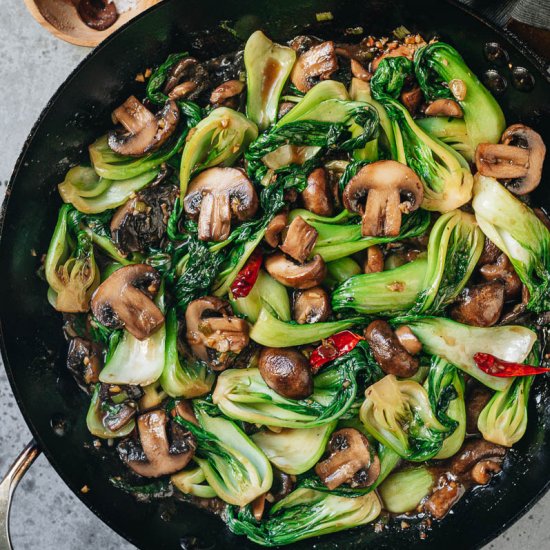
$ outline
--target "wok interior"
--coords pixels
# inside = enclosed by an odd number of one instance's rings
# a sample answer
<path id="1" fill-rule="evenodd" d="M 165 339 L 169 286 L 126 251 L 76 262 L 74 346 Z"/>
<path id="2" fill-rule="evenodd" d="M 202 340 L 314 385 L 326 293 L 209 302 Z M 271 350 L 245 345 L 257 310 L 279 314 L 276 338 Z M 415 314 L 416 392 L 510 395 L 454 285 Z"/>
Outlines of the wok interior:
<path id="1" fill-rule="evenodd" d="M 168 0 L 103 45 L 73 75 L 48 108 L 20 160 L 8 196 L 0 252 L 3 283 L 0 287 L 0 314 L 4 344 L 4 358 L 18 401 L 49 459 L 72 489 L 103 519 L 141 548 L 179 548 L 181 537 L 192 543 L 196 537 L 197 547 L 251 548 L 256 545 L 230 534 L 219 519 L 190 506 L 165 500 L 142 505 L 109 484 L 108 478 L 121 472 L 124 466 L 103 448 L 94 449 L 85 425 L 86 397 L 79 391 L 65 367 L 66 344 L 60 331 L 61 316 L 52 311 L 46 300 L 46 283 L 37 276 L 41 256 L 47 248 L 59 204 L 55 187 L 69 167 L 80 161 L 87 145 L 110 124 L 110 111 L 128 96 L 141 90 L 134 75 L 161 62 L 171 52 L 188 50 L 201 60 L 237 49 L 252 30 L 260 27 L 278 42 L 302 33 L 349 41 L 343 29 L 362 26 L 365 34 L 386 34 L 401 24 L 430 38 L 436 34 L 458 48 L 477 75 L 490 67 L 483 55 L 483 45 L 491 40 L 504 43 L 502 37 L 456 8 L 429 0 L 415 2 L 353 1 L 270 1 L 220 2 L 210 0 L 184 3 Z M 550 441 L 545 428 L 550 417 L 549 392 L 540 379 L 533 387 L 526 435 L 509 454 L 504 472 L 497 483 L 468 494 L 443 522 L 435 524 L 426 543 L 432 547 L 473 547 L 497 533 L 546 487 L 549 479 Z M 545 141 L 550 140 L 549 96 L 550 86 L 538 75 L 536 88 L 528 95 L 509 88 L 505 95 L 498 98 L 509 120 L 520 121 L 538 130 Z M 374 542 L 379 549 L 425 544 L 414 527 L 404 531 L 390 530 L 377 534 L 368 526 L 326 537 L 316 543 L 316 548 L 334 548 L 335 544 L 358 549 Z M 510 47 L 511 61 L 537 74 L 532 64 Z M 550 209 L 550 200 L 542 184 L 534 202 Z M 315 13 L 332 12 L 333 21 L 316 22 Z M 65 436 L 55 435 L 51 423 L 65 426 Z M 219 22 L 226 21 L 233 33 L 223 29 Z M 86 484 L 91 490 L 84 496 L 79 490 Z M 312 543 L 305 541 L 294 546 L 308 548 Z"/>

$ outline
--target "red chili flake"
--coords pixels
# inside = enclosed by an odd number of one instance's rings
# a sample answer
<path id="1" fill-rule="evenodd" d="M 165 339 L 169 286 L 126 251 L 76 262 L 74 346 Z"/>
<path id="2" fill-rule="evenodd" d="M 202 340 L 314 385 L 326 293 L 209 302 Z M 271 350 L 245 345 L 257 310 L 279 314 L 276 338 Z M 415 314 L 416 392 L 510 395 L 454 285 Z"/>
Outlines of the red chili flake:
<path id="1" fill-rule="evenodd" d="M 318 372 L 323 365 L 353 350 L 360 341 L 365 338 L 347 330 L 336 334 L 324 340 L 322 344 L 312 352 L 309 359 L 311 368 L 314 374 Z"/>
<path id="2" fill-rule="evenodd" d="M 261 266 L 263 261 L 263 257 L 260 251 L 256 249 L 249 258 L 245 265 L 239 272 L 231 286 L 231 292 L 235 298 L 244 298 L 250 293 L 258 277 Z"/>
<path id="3" fill-rule="evenodd" d="M 479 369 L 484 372 L 493 376 L 500 377 L 510 377 L 535 375 L 550 371 L 549 368 L 540 367 L 524 364 L 504 361 L 490 354 L 484 353 L 476 353 L 474 356 L 474 360 Z"/>

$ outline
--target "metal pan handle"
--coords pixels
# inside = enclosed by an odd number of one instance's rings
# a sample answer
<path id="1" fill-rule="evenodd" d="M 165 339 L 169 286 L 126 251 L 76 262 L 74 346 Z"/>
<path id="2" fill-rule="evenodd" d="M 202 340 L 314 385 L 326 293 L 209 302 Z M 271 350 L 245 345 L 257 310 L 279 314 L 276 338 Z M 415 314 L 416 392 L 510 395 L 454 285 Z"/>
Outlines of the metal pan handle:
<path id="1" fill-rule="evenodd" d="M 12 465 L 6 475 L 0 483 L 0 550 L 12 550 L 12 547 L 9 528 L 9 522 L 11 503 L 14 492 L 19 482 L 41 452 L 37 444 L 33 439 L 21 453 Z"/>

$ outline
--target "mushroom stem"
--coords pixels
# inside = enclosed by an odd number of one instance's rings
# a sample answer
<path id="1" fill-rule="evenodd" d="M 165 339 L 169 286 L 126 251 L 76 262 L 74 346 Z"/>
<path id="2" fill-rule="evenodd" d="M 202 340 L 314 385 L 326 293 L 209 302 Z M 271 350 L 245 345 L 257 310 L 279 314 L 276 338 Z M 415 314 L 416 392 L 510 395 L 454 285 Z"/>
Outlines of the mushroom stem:
<path id="1" fill-rule="evenodd" d="M 372 189 L 369 193 L 362 221 L 362 236 L 379 236 L 383 235 L 390 236 L 395 236 L 399 235 L 402 217 L 399 207 L 400 199 L 399 192 L 391 190 L 376 190 Z"/>

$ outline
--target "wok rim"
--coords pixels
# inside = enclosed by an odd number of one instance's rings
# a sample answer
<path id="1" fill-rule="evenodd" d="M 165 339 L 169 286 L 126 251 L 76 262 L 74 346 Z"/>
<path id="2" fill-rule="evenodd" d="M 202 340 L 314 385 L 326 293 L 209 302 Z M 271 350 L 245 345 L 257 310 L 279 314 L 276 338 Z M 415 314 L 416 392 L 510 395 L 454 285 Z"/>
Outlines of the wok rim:
<path id="1" fill-rule="evenodd" d="M 43 108 L 24 142 L 11 174 L 0 209 L 0 249 L 4 244 L 4 225 L 9 205 L 9 199 L 28 151 L 40 131 L 43 122 L 61 95 L 79 75 L 81 71 L 93 58 L 110 45 L 129 27 L 160 9 L 167 9 L 170 3 L 178 0 L 170 0 L 154 5 L 130 20 L 89 52 L 76 66 L 59 86 Z M 96 509 L 79 487 L 67 480 L 63 469 L 58 463 L 54 455 L 45 444 L 40 430 L 36 428 L 19 392 L 8 356 L 4 336 L 2 319 L 0 317 L 0 354 L 11 390 L 23 418 L 40 450 L 56 473 L 79 501 L 99 519 L 122 538 L 139 548 L 137 540 L 129 533 L 120 528 L 106 515 Z M 460 10 L 490 29 L 534 65 L 540 76 L 550 84 L 550 64 L 534 51 L 516 35 L 505 28 L 498 26 L 470 7 L 456 0 L 445 0 L 446 3 Z M 477 550 L 492 541 L 512 526 L 550 491 L 550 473 L 546 481 L 528 502 L 511 516 L 500 526 L 473 546 L 470 547 Z"/>

